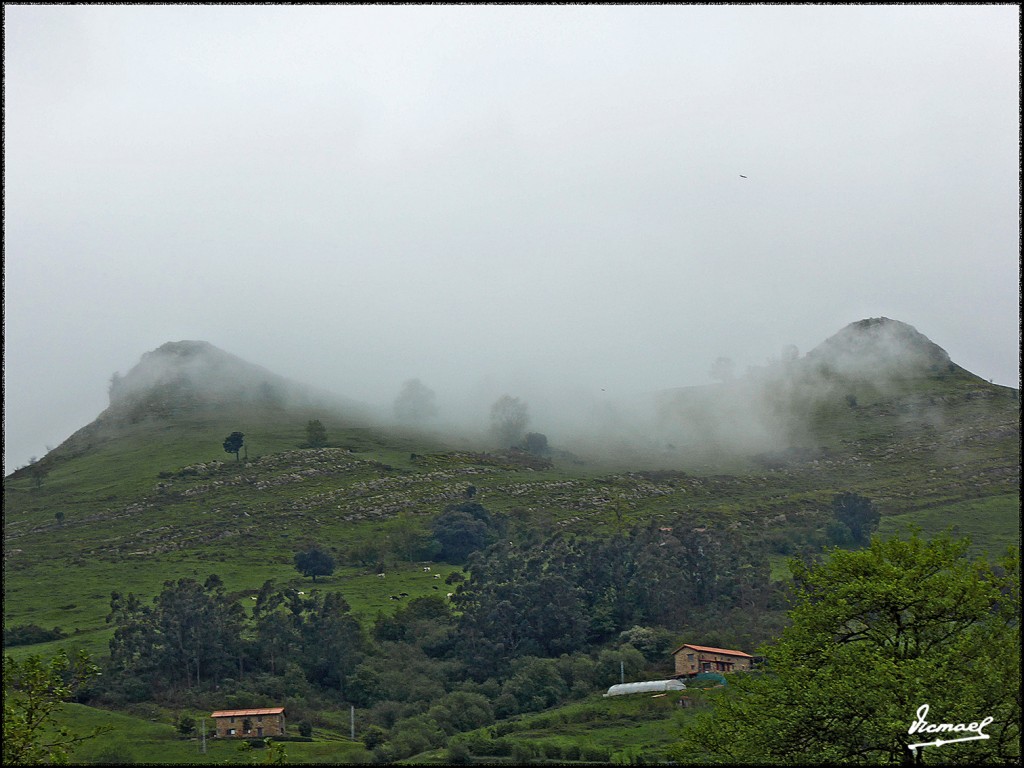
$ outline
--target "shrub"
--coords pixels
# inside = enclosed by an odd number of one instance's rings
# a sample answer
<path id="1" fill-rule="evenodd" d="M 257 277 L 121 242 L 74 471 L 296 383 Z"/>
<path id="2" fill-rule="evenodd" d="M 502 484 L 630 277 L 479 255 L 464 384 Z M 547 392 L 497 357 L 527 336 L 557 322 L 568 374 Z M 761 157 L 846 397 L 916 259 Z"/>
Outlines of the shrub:
<path id="1" fill-rule="evenodd" d="M 196 722 L 194 718 L 183 714 L 178 720 L 176 724 L 176 728 L 179 734 L 185 737 L 190 737 L 195 732 Z"/>
<path id="2" fill-rule="evenodd" d="M 491 739 L 479 733 L 471 733 L 457 738 L 457 741 L 453 739 L 449 746 L 453 743 L 459 743 L 464 745 L 471 754 L 478 755 L 492 755 L 493 743 Z"/>
<path id="3" fill-rule="evenodd" d="M 452 741 L 447 748 L 447 759 L 449 764 L 468 764 L 472 761 L 470 750 L 464 743 L 457 741 Z"/>
<path id="4" fill-rule="evenodd" d="M 544 755 L 547 759 L 556 760 L 563 758 L 564 755 L 563 750 L 559 744 L 551 742 L 547 742 L 540 745 Z"/>
<path id="5" fill-rule="evenodd" d="M 387 739 L 387 732 L 379 726 L 375 725 L 370 725 L 362 732 L 361 740 L 365 747 L 371 751 L 375 751 L 378 746 L 384 743 Z"/>
<path id="6" fill-rule="evenodd" d="M 10 647 L 48 642 L 66 637 L 66 633 L 59 627 L 54 627 L 51 631 L 34 624 L 18 625 L 8 628 L 4 628 L 3 635 L 3 643 L 5 647 Z"/>
<path id="7" fill-rule="evenodd" d="M 103 765 L 133 764 L 137 762 L 130 745 L 125 739 L 121 738 L 113 742 L 105 744 L 89 754 L 88 759 L 91 763 Z"/>
<path id="8" fill-rule="evenodd" d="M 607 750 L 595 747 L 583 747 L 581 750 L 581 759 L 588 762 L 609 762 L 610 758 L 609 752 Z"/>
<path id="9" fill-rule="evenodd" d="M 512 750 L 511 755 L 514 762 L 522 764 L 530 761 L 538 756 L 536 748 L 531 743 L 522 741 L 515 741 L 512 746 Z"/>
<path id="10" fill-rule="evenodd" d="M 375 764 L 392 764 L 395 760 L 395 752 L 388 744 L 384 743 L 376 746 L 372 751 L 372 759 Z"/>
<path id="11" fill-rule="evenodd" d="M 486 751 L 482 749 L 478 754 L 497 757 L 506 757 L 512 754 L 513 750 L 513 743 L 507 739 L 503 738 L 489 740 L 485 745 Z"/>
<path id="12" fill-rule="evenodd" d="M 533 454 L 542 454 L 548 451 L 548 438 L 542 433 L 531 432 L 526 435 L 524 442 L 526 450 Z"/>

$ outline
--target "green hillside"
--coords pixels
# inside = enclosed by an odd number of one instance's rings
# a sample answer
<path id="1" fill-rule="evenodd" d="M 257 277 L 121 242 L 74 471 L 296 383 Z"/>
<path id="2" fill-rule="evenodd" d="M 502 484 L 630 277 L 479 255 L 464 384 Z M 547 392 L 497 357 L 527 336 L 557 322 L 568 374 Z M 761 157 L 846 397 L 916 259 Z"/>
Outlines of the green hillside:
<path id="1" fill-rule="evenodd" d="M 306 596 L 338 593 L 374 645 L 366 659 L 421 653 L 434 681 L 406 703 L 370 697 L 362 704 L 366 724 L 380 728 L 394 742 L 429 712 L 432 698 L 466 692 L 498 700 L 510 681 L 474 674 L 462 656 L 459 683 L 442 681 L 453 645 L 437 639 L 472 603 L 458 601 L 463 562 L 446 562 L 432 522 L 450 505 L 480 505 L 524 552 L 566 541 L 603 541 L 661 527 L 679 540 L 706 535 L 763 559 L 775 580 L 784 579 L 786 557 L 813 553 L 829 543 L 832 497 L 847 491 L 870 499 L 881 513 L 880 532 L 888 536 L 915 525 L 928 534 L 948 529 L 971 537 L 974 552 L 996 554 L 1019 541 L 1019 393 L 976 378 L 915 338 L 911 367 L 878 368 L 878 323 L 832 339 L 813 354 L 718 386 L 663 393 L 657 403 L 664 431 L 658 451 L 609 455 L 604 446 L 533 454 L 520 449 L 471 450 L 438 434 L 374 426 L 353 405 L 335 402 L 196 343 L 178 343 L 124 378 L 110 408 L 43 459 L 4 478 L 4 652 L 16 658 L 82 647 L 102 662 L 118 622 L 108 622 L 112 593 L 133 593 L 148 605 L 169 581 L 219 576 L 226 594 L 250 617 L 264 582 Z M 260 690 L 227 679 L 215 690 L 175 689 L 148 704 L 164 731 L 121 743 L 137 727 L 121 724 L 82 753 L 98 761 L 104 748 L 121 748 L 140 762 L 161 751 L 146 740 L 172 738 L 170 723 L 183 708 L 198 713 L 222 700 L 256 707 L 285 699 L 314 725 L 318 739 L 347 737 L 346 685 L 310 699 L 273 682 L 283 674 L 260 667 Z M 664 650 L 647 658 L 637 676 L 666 674 L 671 642 L 760 643 L 781 619 L 784 604 L 766 596 L 756 609 L 765 619 L 740 628 L 724 609 L 660 628 Z M 569 747 L 590 739 L 609 755 L 638 755 L 650 746 L 647 730 L 622 726 L 616 737 L 566 737 L 557 716 L 530 737 L 554 758 L 576 757 Z M 450 606 L 451 614 L 394 636 L 381 619 L 401 612 L 417 598 L 437 598 Z M 326 549 L 338 564 L 332 574 L 313 580 L 296 572 L 293 557 L 314 544 Z M 322 752 L 310 744 L 289 745 L 290 761 L 366 756 L 361 744 Z M 778 438 L 740 446 L 722 413 L 751 415 L 751 430 Z M 592 661 L 623 630 L 610 619 L 584 650 Z M 491 712 L 499 731 L 510 716 L 525 717 L 534 705 L 522 697 Z M 327 429 L 327 446 L 306 447 L 306 424 L 319 418 Z M 14 645 L 17 629 L 35 625 L 57 638 Z M 860 374 L 852 366 L 865 347 L 857 333 L 869 333 L 873 368 Z M 175 743 L 160 759 L 187 763 L 196 746 Z M 238 461 L 221 444 L 235 430 L 246 436 Z M 593 695 L 608 679 L 581 677 L 575 693 Z M 130 714 L 143 702 L 113 704 L 113 695 L 92 702 Z M 107 715 L 70 707 L 68 721 Z M 385 673 L 363 660 L 366 680 Z"/>

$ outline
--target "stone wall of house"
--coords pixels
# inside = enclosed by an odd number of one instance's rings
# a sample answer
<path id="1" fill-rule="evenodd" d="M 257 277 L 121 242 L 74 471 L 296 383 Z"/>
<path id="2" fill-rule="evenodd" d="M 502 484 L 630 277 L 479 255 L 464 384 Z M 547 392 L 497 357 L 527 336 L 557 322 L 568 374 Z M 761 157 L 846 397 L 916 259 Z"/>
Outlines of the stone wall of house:
<path id="1" fill-rule="evenodd" d="M 216 718 L 216 737 L 231 738 L 254 738 L 285 735 L 285 718 L 283 714 L 270 714 L 268 715 L 259 715 L 224 717 Z M 246 720 L 250 724 L 251 730 L 245 731 Z"/>
<path id="2" fill-rule="evenodd" d="M 680 675 L 692 675 L 707 671 L 717 672 L 730 671 L 743 671 L 751 669 L 751 658 L 718 653 L 702 652 L 686 648 L 682 648 L 675 656 L 675 674 Z M 702 662 L 711 662 L 711 670 L 705 670 Z M 723 664 L 727 666 L 723 669 Z"/>

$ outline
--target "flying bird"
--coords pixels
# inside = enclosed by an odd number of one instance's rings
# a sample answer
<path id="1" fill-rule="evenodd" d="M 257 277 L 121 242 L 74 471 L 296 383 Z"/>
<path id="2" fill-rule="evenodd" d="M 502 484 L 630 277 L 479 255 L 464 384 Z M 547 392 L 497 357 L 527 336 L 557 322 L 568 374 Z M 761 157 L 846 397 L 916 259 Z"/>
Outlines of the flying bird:
<path id="1" fill-rule="evenodd" d="M 745 179 L 748 178 L 747 176 L 740 174 L 740 177 Z"/>

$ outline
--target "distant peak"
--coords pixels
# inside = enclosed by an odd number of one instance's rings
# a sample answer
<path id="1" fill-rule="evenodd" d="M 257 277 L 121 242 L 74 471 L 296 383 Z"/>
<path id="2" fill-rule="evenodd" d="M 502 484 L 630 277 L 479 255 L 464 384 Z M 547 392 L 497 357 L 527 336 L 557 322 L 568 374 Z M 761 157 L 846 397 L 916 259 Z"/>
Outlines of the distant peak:
<path id="1" fill-rule="evenodd" d="M 205 341 L 184 340 L 175 342 L 167 342 L 156 349 L 150 354 L 188 356 L 203 352 L 212 351 L 216 349 L 213 345 Z"/>
<path id="2" fill-rule="evenodd" d="M 872 375 L 876 373 L 905 376 L 948 372 L 953 366 L 948 353 L 909 324 L 885 317 L 862 319 L 848 325 L 810 352 L 807 357 L 829 364 L 841 373 L 849 375 Z"/>
<path id="3" fill-rule="evenodd" d="M 124 376 L 115 376 L 110 388 L 111 406 L 119 411 L 131 412 L 132 416 L 173 413 L 203 405 L 220 405 L 253 401 L 282 402 L 292 385 L 279 376 L 228 353 L 205 341 L 197 340 L 166 342 L 156 349 L 142 355 L 140 362 Z"/>

